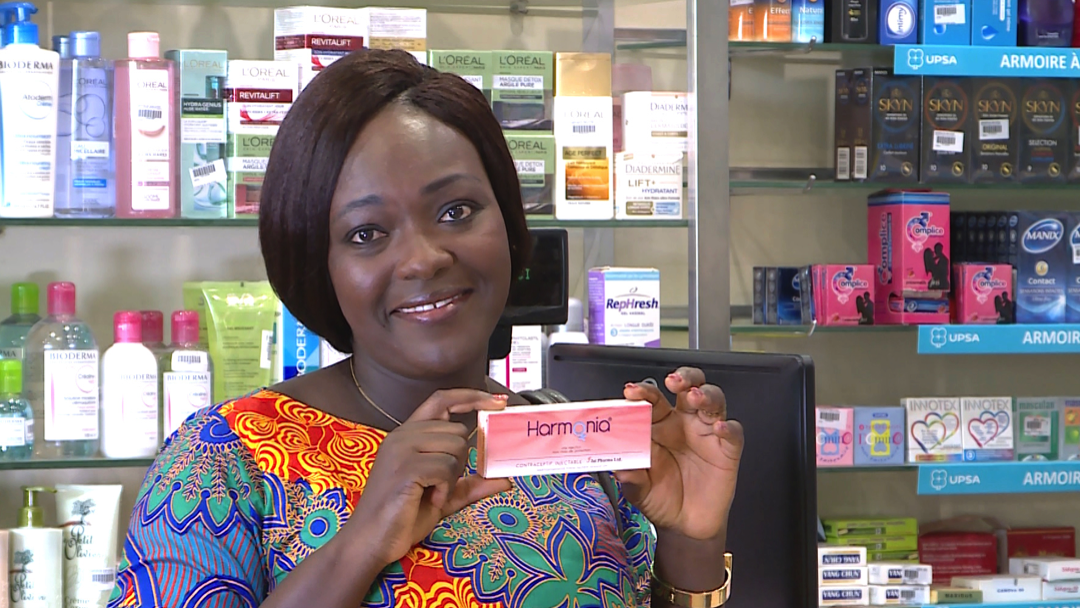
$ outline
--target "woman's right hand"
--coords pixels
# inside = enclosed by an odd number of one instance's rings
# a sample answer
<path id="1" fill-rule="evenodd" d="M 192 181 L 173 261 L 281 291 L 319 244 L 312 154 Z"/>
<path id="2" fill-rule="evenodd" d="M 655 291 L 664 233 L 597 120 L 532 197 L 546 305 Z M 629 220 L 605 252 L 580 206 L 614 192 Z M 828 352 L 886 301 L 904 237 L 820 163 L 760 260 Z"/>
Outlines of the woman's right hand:
<path id="1" fill-rule="evenodd" d="M 434 392 L 400 427 L 389 433 L 380 446 L 367 483 L 344 532 L 350 528 L 357 529 L 357 537 L 369 551 L 374 551 L 382 567 L 400 560 L 414 546 L 426 538 L 442 519 L 484 498 L 510 489 L 510 481 L 503 479 L 486 479 L 477 475 L 463 477 L 469 454 L 469 430 L 462 424 L 450 421 L 451 414 L 462 414 L 482 410 L 498 411 L 506 407 L 508 397 L 469 389 L 455 389 Z"/>

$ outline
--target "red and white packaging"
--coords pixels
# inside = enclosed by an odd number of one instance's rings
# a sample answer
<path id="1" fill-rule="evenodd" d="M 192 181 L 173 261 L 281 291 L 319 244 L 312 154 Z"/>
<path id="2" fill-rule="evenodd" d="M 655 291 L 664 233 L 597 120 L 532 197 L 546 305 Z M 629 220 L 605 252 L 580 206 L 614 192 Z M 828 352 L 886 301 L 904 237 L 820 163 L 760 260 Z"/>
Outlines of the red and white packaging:
<path id="1" fill-rule="evenodd" d="M 997 539 L 992 532 L 933 532 L 919 536 L 919 558 L 921 563 L 930 565 L 933 569 L 933 579 L 935 584 L 951 584 L 954 576 L 971 576 L 990 575 L 998 573 L 997 548 Z"/>

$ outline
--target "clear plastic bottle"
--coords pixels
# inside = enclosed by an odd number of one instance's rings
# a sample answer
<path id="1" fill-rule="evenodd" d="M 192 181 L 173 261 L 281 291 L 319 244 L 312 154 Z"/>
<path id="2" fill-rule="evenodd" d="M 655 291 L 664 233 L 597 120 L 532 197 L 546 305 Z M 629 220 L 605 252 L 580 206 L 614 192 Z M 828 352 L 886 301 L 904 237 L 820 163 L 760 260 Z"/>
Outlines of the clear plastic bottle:
<path id="1" fill-rule="evenodd" d="M 116 172 L 116 216 L 122 218 L 172 218 L 177 216 L 179 199 L 178 174 L 178 134 L 175 102 L 173 92 L 176 86 L 174 62 L 161 58 L 159 36 L 153 32 L 133 32 L 128 35 L 128 58 L 115 62 L 114 81 Z"/>
<path id="2" fill-rule="evenodd" d="M 163 313 L 160 311 L 148 310 L 140 311 L 142 326 L 142 344 L 152 351 L 156 359 L 170 348 L 164 343 L 163 324 Z"/>
<path id="3" fill-rule="evenodd" d="M 0 323 L 0 359 L 11 359 L 24 360 L 24 348 L 26 337 L 33 325 L 40 321 L 39 310 L 39 289 L 36 284 L 27 282 L 13 284 L 11 292 L 11 315 Z"/>
<path id="4" fill-rule="evenodd" d="M 164 402 L 161 421 L 163 438 L 169 438 L 192 413 L 212 404 L 213 366 L 208 352 L 199 347 L 199 317 L 197 311 L 175 311 L 171 318 L 171 329 L 172 343 L 159 360 L 162 382 L 161 390 Z"/>
<path id="5" fill-rule="evenodd" d="M 28 460 L 32 457 L 33 443 L 33 414 L 31 406 L 22 393 L 22 380 L 23 368 L 21 360 L 0 360 L 0 461 L 9 461 Z"/>
<path id="6" fill-rule="evenodd" d="M 112 131 L 113 74 L 111 62 L 100 56 L 100 34 L 96 32 L 73 32 L 67 37 L 69 58 L 61 57 L 55 213 L 57 217 L 111 218 L 115 212 L 115 168 L 111 143 Z"/>
<path id="7" fill-rule="evenodd" d="M 102 419 L 101 452 L 107 458 L 146 458 L 154 456 L 160 445 L 159 421 L 160 417 L 158 391 L 159 381 L 157 361 L 150 349 L 142 344 L 142 315 L 133 311 L 121 311 L 114 314 L 115 343 L 102 356 Z"/>
<path id="8" fill-rule="evenodd" d="M 34 454 L 36 459 L 83 458 L 96 456 L 99 447 L 100 401 L 99 389 L 98 346 L 88 325 L 76 317 L 76 291 L 73 283 L 57 282 L 47 286 L 47 316 L 32 327 L 26 338 L 24 372 L 24 389 L 32 407 L 35 421 Z"/>

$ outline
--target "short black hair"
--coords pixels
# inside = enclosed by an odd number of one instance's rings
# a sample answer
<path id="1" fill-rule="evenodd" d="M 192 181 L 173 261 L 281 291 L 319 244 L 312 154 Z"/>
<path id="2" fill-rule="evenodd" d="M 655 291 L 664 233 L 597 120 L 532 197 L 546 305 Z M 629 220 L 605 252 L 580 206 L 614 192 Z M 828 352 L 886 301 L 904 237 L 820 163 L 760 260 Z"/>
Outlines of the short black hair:
<path id="1" fill-rule="evenodd" d="M 500 126 L 483 94 L 463 79 L 420 64 L 410 53 L 398 50 L 364 50 L 345 56 L 320 73 L 297 99 L 281 125 L 270 154 L 260 201 L 259 238 L 269 280 L 282 302 L 298 321 L 342 352 L 352 353 L 352 332 L 340 308 L 328 269 L 330 208 L 342 166 L 354 142 L 365 126 L 388 105 L 398 102 L 416 108 L 457 130 L 476 147 L 504 218 L 510 250 L 512 278 L 523 272 L 532 244 L 525 217 L 517 171 Z"/>

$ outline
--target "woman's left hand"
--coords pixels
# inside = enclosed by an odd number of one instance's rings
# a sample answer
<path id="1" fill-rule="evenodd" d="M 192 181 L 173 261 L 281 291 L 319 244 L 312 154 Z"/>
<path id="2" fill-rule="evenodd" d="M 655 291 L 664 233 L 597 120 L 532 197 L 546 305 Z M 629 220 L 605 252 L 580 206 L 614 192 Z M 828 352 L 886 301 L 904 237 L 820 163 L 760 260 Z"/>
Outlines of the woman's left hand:
<path id="1" fill-rule="evenodd" d="M 651 469 L 615 472 L 628 500 L 642 511 L 643 515 L 660 530 L 672 531 L 693 540 L 710 540 L 726 532 L 727 518 L 734 494 L 744 439 L 743 430 L 739 422 L 726 420 L 726 398 L 719 387 L 705 383 L 704 373 L 696 368 L 683 367 L 665 378 L 666 389 L 678 396 L 674 408 L 658 387 L 644 383 L 628 383 L 623 393 L 626 399 L 649 401 L 653 406 Z"/>

